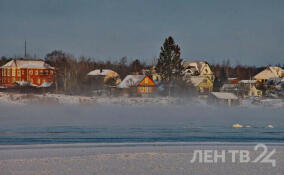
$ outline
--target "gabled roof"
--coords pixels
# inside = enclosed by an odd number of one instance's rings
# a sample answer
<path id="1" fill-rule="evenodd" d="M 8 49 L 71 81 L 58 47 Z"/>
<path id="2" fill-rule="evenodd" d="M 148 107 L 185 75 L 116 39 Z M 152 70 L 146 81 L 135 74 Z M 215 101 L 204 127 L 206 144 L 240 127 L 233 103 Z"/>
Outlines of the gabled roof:
<path id="1" fill-rule="evenodd" d="M 270 66 L 271 67 L 268 67 L 254 76 L 254 79 L 262 79 L 277 78 L 282 76 L 284 72 L 284 70 L 282 68 L 278 67 L 274 67 Z"/>
<path id="2" fill-rule="evenodd" d="M 235 94 L 226 92 L 211 92 L 212 95 L 219 99 L 230 99 L 237 100 L 238 98 Z"/>
<path id="3" fill-rule="evenodd" d="M 109 69 L 97 69 L 95 70 L 94 70 L 88 73 L 89 76 L 99 76 L 97 75 L 105 76 L 109 74 L 111 72 L 115 72 Z"/>
<path id="4" fill-rule="evenodd" d="M 203 80 L 207 78 L 208 77 L 195 76 L 191 76 L 190 79 L 191 83 L 195 86 L 198 86 Z"/>
<path id="5" fill-rule="evenodd" d="M 253 84 L 257 82 L 256 80 L 240 80 L 239 83 L 248 84 Z"/>
<path id="6" fill-rule="evenodd" d="M 52 67 L 48 64 L 41 60 L 19 60 L 16 59 L 12 60 L 7 63 L 0 68 L 10 68 L 14 67 L 21 68 L 32 68 L 49 69 L 54 69 L 54 67 Z"/>
<path id="7" fill-rule="evenodd" d="M 207 62 L 203 61 L 184 61 L 182 64 L 182 65 L 184 68 L 191 67 L 195 67 L 199 73 L 202 72 L 202 71 L 206 65 L 207 64 L 208 64 Z"/>
<path id="8" fill-rule="evenodd" d="M 143 81 L 146 76 L 147 75 L 127 75 L 123 80 L 117 87 L 120 88 L 127 88 L 134 87 L 139 85 L 141 81 Z"/>

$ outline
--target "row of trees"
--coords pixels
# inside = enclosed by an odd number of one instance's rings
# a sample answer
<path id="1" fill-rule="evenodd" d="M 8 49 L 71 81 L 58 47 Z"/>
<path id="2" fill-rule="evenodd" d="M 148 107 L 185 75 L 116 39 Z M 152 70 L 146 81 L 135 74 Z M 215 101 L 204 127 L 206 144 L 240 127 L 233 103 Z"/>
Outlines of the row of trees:
<path id="1" fill-rule="evenodd" d="M 77 93 L 86 92 L 90 86 L 90 81 L 88 80 L 87 73 L 95 69 L 110 69 L 118 73 L 122 80 L 127 75 L 142 71 L 144 69 L 149 69 L 154 65 L 148 65 L 142 62 L 138 58 L 128 63 L 127 57 L 123 57 L 117 61 L 96 61 L 90 58 L 82 57 L 77 58 L 72 55 L 59 50 L 55 50 L 45 56 L 45 61 L 56 68 L 56 80 L 55 87 L 57 92 Z M 155 67 L 157 73 L 161 74 L 163 82 L 168 82 L 169 92 L 171 94 L 170 87 L 176 86 L 183 87 L 186 89 L 190 89 L 190 85 L 186 84 L 181 81 L 183 67 L 182 66 L 181 51 L 179 46 L 177 45 L 172 37 L 167 37 L 161 47 L 161 51 Z M 228 77 L 238 77 L 241 79 L 250 79 L 254 75 L 264 69 L 264 67 L 246 66 L 241 65 L 231 66 L 229 61 L 225 61 L 221 64 L 215 64 L 210 66 L 216 76 L 218 81 L 221 82 Z M 8 62 L 12 58 L 1 57 L 0 61 L 0 65 L 3 65 Z"/>

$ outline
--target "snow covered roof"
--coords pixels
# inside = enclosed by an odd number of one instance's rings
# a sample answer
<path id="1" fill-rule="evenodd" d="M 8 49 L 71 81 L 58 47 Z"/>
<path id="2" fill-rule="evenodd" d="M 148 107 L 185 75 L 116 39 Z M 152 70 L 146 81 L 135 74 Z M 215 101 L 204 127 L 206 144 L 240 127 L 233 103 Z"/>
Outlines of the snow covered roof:
<path id="1" fill-rule="evenodd" d="M 95 70 L 94 70 L 88 73 L 89 76 L 97 76 L 102 75 L 100 76 L 105 76 L 111 72 L 117 73 L 109 69 L 97 69 Z"/>
<path id="2" fill-rule="evenodd" d="M 127 75 L 123 80 L 117 87 L 120 88 L 129 88 L 134 86 L 138 86 L 142 80 L 147 76 L 145 75 Z"/>
<path id="3" fill-rule="evenodd" d="M 283 73 L 284 75 L 284 70 L 282 68 L 278 67 L 274 67 L 270 66 L 271 67 L 268 67 L 264 70 L 260 72 L 254 76 L 254 79 L 263 79 L 268 80 L 266 79 L 273 78 L 282 77 Z"/>
<path id="4" fill-rule="evenodd" d="M 35 68 L 50 69 L 54 69 L 54 67 L 52 67 L 48 64 L 41 60 L 19 60 L 16 59 L 12 60 L 7 63 L 0 68 L 10 68 L 14 67 L 23 68 Z"/>
<path id="5" fill-rule="evenodd" d="M 256 80 L 240 80 L 239 83 L 249 84 L 249 83 L 253 84 L 257 82 Z"/>
<path id="6" fill-rule="evenodd" d="M 197 86 L 207 77 L 195 76 L 191 76 L 190 79 L 191 83 L 195 86 Z"/>
<path id="7" fill-rule="evenodd" d="M 182 64 L 183 67 L 185 68 L 190 67 L 194 67 L 199 73 L 202 72 L 202 71 L 206 64 L 208 64 L 207 62 L 203 61 L 184 61 Z"/>
<path id="8" fill-rule="evenodd" d="M 216 97 L 216 98 L 221 99 L 230 99 L 237 100 L 238 98 L 235 94 L 227 92 L 212 92 L 210 93 Z"/>

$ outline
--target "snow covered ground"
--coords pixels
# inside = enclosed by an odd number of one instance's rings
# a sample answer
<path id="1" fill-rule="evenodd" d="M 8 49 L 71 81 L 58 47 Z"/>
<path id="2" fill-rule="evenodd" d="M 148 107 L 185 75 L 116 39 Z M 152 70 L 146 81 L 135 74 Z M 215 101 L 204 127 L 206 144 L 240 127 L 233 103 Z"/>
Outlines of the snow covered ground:
<path id="1" fill-rule="evenodd" d="M 57 94 L 30 94 L 12 93 L 0 92 L 0 103 L 5 104 L 172 104 L 177 103 L 181 100 L 180 99 L 171 97 L 172 98 L 164 97 L 142 97 L 144 98 L 138 97 L 110 97 L 96 96 L 92 97 L 82 96 L 71 95 Z"/>
<path id="2" fill-rule="evenodd" d="M 125 105 L 148 104 L 184 104 L 206 106 L 213 106 L 213 104 L 209 105 L 205 99 L 194 98 L 188 99 L 173 97 L 129 97 L 121 96 L 117 97 L 99 96 L 91 96 L 93 97 L 59 94 L 52 94 L 48 93 L 44 94 L 29 94 L 0 92 L 0 104 L 118 104 Z M 266 98 L 260 99 L 250 98 L 242 100 L 240 106 L 243 107 L 247 107 L 251 108 L 258 107 L 263 107 L 284 108 L 284 99 L 276 99 Z"/>

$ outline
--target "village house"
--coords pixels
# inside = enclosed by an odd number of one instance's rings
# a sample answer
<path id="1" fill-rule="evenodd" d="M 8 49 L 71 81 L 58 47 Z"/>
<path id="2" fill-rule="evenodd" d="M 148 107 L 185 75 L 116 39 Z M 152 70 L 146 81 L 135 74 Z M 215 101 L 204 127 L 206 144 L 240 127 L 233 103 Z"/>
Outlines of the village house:
<path id="1" fill-rule="evenodd" d="M 262 96 L 262 91 L 257 89 L 256 86 L 256 80 L 241 80 L 237 78 L 228 78 L 228 81 L 222 85 L 221 89 L 220 87 L 220 92 L 229 92 L 235 94 L 239 97 L 243 97 L 258 96 Z"/>
<path id="2" fill-rule="evenodd" d="M 107 95 L 112 95 L 115 90 L 115 88 L 121 81 L 119 74 L 109 69 L 96 69 L 92 71 L 91 71 L 87 74 L 88 80 L 88 86 L 90 90 L 92 90 L 93 93 L 97 95 L 104 95 L 109 94 Z"/>
<path id="3" fill-rule="evenodd" d="M 249 96 L 247 97 L 256 96 L 262 96 L 262 91 L 257 89 L 256 86 L 257 81 L 255 80 L 242 80 L 240 81 L 239 82 L 239 89 L 241 92 L 243 96 L 244 97 Z"/>
<path id="4" fill-rule="evenodd" d="M 10 61 L 4 65 L 0 68 L 0 74 L 1 74 L 0 78 L 1 86 L 5 88 L 12 88 L 22 86 L 43 87 L 48 87 L 52 85 L 54 83 L 55 79 L 55 68 L 50 66 L 50 65 L 41 60 L 31 60 L 15 59 Z"/>
<path id="5" fill-rule="evenodd" d="M 109 84 L 118 85 L 121 81 L 119 74 L 114 71 L 113 71 L 109 69 L 97 69 L 92 71 L 87 74 L 89 78 L 93 78 L 92 77 L 101 79 L 102 80 L 103 80 L 102 84 L 108 84 L 109 82 L 109 81 L 113 80 L 113 82 Z"/>
<path id="6" fill-rule="evenodd" d="M 193 85 L 194 86 L 196 87 L 197 91 L 201 93 L 210 92 L 213 90 L 213 82 L 207 77 L 191 76 L 189 80 Z"/>
<path id="7" fill-rule="evenodd" d="M 211 102 L 219 104 L 224 104 L 230 106 L 234 104 L 238 104 L 239 103 L 238 98 L 235 94 L 227 92 L 211 92 L 209 97 L 209 101 L 211 104 Z"/>
<path id="8" fill-rule="evenodd" d="M 279 78 L 284 77 L 284 71 L 283 69 L 279 67 L 274 67 L 270 66 L 268 67 L 254 76 L 253 78 L 259 83 L 264 84 L 266 83 L 268 79 L 273 78 Z"/>
<path id="9" fill-rule="evenodd" d="M 152 80 L 157 81 L 161 81 L 162 79 L 161 75 L 157 73 L 155 68 L 157 67 L 153 66 L 150 68 L 150 72 Z"/>
<path id="10" fill-rule="evenodd" d="M 149 76 L 145 75 L 127 75 L 123 80 L 117 87 L 118 89 L 122 90 L 124 94 L 133 95 L 150 95 L 154 93 L 156 89 L 156 85 L 155 83 Z"/>
<path id="11" fill-rule="evenodd" d="M 183 65 L 185 75 L 198 76 L 203 77 L 207 77 L 213 82 L 215 78 L 215 77 L 208 63 L 204 61 L 185 61 L 182 63 L 182 67 Z"/>

